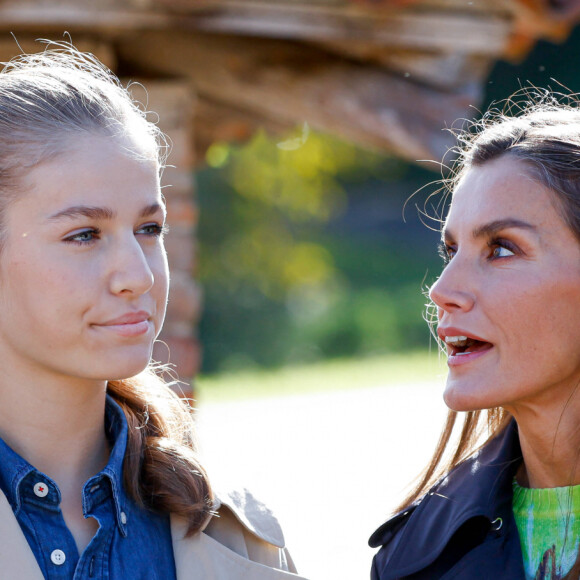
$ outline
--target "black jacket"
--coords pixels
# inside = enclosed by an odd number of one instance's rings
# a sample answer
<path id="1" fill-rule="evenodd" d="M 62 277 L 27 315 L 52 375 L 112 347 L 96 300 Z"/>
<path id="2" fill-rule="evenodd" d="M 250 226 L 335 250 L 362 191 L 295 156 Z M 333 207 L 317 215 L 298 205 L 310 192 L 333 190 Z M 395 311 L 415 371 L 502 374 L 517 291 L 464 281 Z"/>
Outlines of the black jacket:
<path id="1" fill-rule="evenodd" d="M 373 547 L 383 546 L 373 560 L 371 580 L 386 580 L 405 579 L 412 580 L 463 579 L 467 580 L 492 579 L 524 580 L 525 576 L 518 532 L 512 510 L 512 480 L 522 459 L 516 424 L 513 420 L 510 425 L 475 455 L 458 466 L 445 478 L 437 484 L 419 501 L 384 524 L 370 537 L 369 545 Z"/>

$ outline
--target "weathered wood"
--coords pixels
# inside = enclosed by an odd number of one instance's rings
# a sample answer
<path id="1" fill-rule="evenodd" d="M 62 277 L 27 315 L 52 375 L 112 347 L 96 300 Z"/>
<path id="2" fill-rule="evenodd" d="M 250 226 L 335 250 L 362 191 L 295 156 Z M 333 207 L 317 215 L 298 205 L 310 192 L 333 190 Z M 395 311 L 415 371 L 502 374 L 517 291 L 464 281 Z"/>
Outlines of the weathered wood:
<path id="1" fill-rule="evenodd" d="M 14 37 L 8 34 L 4 34 L 0 35 L 0 62 L 6 62 L 14 57 L 23 53 L 31 54 L 43 51 L 46 45 L 38 40 L 34 37 L 24 34 L 17 33 Z M 112 70 L 116 69 L 116 56 L 111 44 L 106 41 L 83 37 L 75 38 L 75 46 L 81 51 L 91 53 L 99 59 L 104 64 Z"/>
<path id="2" fill-rule="evenodd" d="M 567 35 L 580 14 L 580 0 L 569 0 L 566 4 L 556 7 L 545 0 L 365 0 L 238 0 L 51 0 L 4 0 L 0 5 L 0 30 L 38 32 L 44 36 L 67 29 L 74 34 L 90 32 L 116 37 L 128 31 L 180 28 L 324 42 L 337 48 L 342 45 L 346 56 L 354 52 L 348 46 L 354 42 L 381 47 L 448 54 L 483 54 L 495 59 L 499 54 L 509 58 L 516 58 L 529 49 L 537 37 L 560 40 Z"/>
<path id="3" fill-rule="evenodd" d="M 456 120 L 469 114 L 469 106 L 480 99 L 476 86 L 471 86 L 461 93 L 438 91 L 393 75 L 379 68 L 359 65 L 326 55 L 320 60 L 304 60 L 309 48 L 291 44 L 275 43 L 276 50 L 266 42 L 259 43 L 232 38 L 200 36 L 193 41 L 189 35 L 175 33 L 169 40 L 151 32 L 139 35 L 140 42 L 119 43 L 119 56 L 130 66 L 144 66 L 190 77 L 200 95 L 206 99 L 232 105 L 285 124 L 307 121 L 317 129 L 338 134 L 368 147 L 387 149 L 409 159 L 439 158 L 454 141 L 442 129 Z"/>
<path id="4" fill-rule="evenodd" d="M 526 54 L 538 39 L 543 38 L 559 42 L 564 39 L 580 16 L 580 0 L 569 0 L 561 5 L 544 0 L 250 0 L 157 0 L 169 12 L 181 15 L 180 26 L 215 32 L 336 43 L 357 41 L 383 46 L 449 53 L 456 51 L 461 53 L 478 52 L 495 57 L 500 49 L 503 58 L 517 59 Z M 506 38 L 505 27 L 510 30 Z"/>
<path id="5" fill-rule="evenodd" d="M 379 46 L 448 52 L 472 52 L 496 57 L 502 54 L 507 44 L 510 28 L 509 19 L 499 15 L 483 13 L 476 16 L 466 13 L 428 11 L 390 12 L 372 14 L 346 9 L 341 11 L 315 10 L 303 7 L 292 9 L 254 3 L 242 4 L 235 3 L 230 7 L 200 16 L 184 24 L 196 29 L 213 32 L 321 42 L 326 41 L 362 41 Z"/>
<path id="6" fill-rule="evenodd" d="M 65 27 L 75 32 L 91 30 L 117 35 L 126 30 L 186 28 L 250 35 L 320 41 L 345 40 L 358 40 L 385 46 L 446 51 L 458 50 L 497 55 L 505 46 L 509 23 L 504 15 L 490 10 L 474 14 L 473 10 L 441 10 L 419 2 L 421 10 L 398 10 L 380 11 L 360 8 L 352 3 L 331 4 L 283 3 L 224 1 L 187 2 L 187 7 L 165 0 L 163 6 L 172 8 L 164 11 L 154 2 L 137 0 L 100 0 L 93 3 L 89 0 L 50 2 L 10 0 L 0 3 L 0 30 L 61 30 Z M 178 18 L 173 14 L 176 10 L 183 13 Z"/>
<path id="7" fill-rule="evenodd" d="M 140 9 L 138 1 L 126 2 L 119 0 L 65 0 L 45 2 L 37 0 L 5 0 L 0 3 L 0 30 L 20 32 L 25 31 L 37 31 L 42 35 L 57 33 L 61 35 L 66 30 L 70 32 L 88 32 L 104 34 L 119 34 L 126 30 L 153 29 L 170 29 L 176 18 L 166 13 Z"/>
<path id="8" fill-rule="evenodd" d="M 392 72 L 397 73 L 413 81 L 425 83 L 443 90 L 452 91 L 474 82 L 482 82 L 489 73 L 491 67 L 495 61 L 483 55 L 469 53 L 453 52 L 449 53 L 414 50 L 406 50 L 386 48 L 367 43 L 351 42 L 320 43 L 323 48 L 340 55 L 347 55 L 364 63 L 374 63 Z"/>
<path id="9" fill-rule="evenodd" d="M 514 2 L 527 2 L 527 0 L 207 0 L 206 5 L 198 0 L 156 0 L 156 2 L 171 10 L 182 13 L 203 12 L 209 9 L 213 11 L 224 8 L 228 9 L 243 6 L 258 10 L 265 6 L 282 11 L 297 10 L 325 11 L 329 13 L 343 12 L 347 10 L 351 13 L 368 13 L 376 15 L 386 11 L 391 11 L 431 9 L 486 13 L 497 11 L 511 12 Z"/>

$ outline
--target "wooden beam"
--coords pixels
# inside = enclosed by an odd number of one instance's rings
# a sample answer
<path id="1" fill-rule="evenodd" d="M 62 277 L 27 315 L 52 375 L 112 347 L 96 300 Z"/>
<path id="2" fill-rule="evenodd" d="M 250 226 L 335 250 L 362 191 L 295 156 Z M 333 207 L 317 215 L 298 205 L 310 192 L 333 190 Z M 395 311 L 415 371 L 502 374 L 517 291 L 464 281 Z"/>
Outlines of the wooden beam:
<path id="1" fill-rule="evenodd" d="M 119 57 L 126 65 L 153 72 L 157 70 L 190 77 L 199 95 L 205 99 L 246 111 L 255 116 L 268 118 L 279 124 L 294 124 L 306 121 L 314 128 L 339 135 L 367 147 L 387 150 L 411 160 L 426 159 L 440 159 L 449 146 L 453 145 L 453 138 L 443 130 L 457 119 L 471 114 L 470 106 L 480 102 L 479 86 L 473 84 L 457 92 L 440 91 L 389 73 L 377 67 L 367 67 L 327 55 L 318 59 L 311 48 L 290 43 L 270 42 L 200 35 L 174 34 L 170 37 L 150 32 L 139 34 L 137 38 L 117 44 Z"/>
<path id="2" fill-rule="evenodd" d="M 316 12 L 320 14 L 355 13 L 365 13 L 377 16 L 385 12 L 399 12 L 403 10 L 450 10 L 471 13 L 510 12 L 513 6 L 513 0 L 475 0 L 471 1 L 461 0 L 208 0 L 204 3 L 197 0 L 154 0 L 157 5 L 161 5 L 175 12 L 188 13 L 247 7 L 253 10 L 260 10 L 267 6 L 285 13 L 294 10 Z M 514 0 L 518 2 L 528 0 Z"/>
<path id="3" fill-rule="evenodd" d="M 356 59 L 362 63 L 378 65 L 394 73 L 418 82 L 449 91 L 455 90 L 474 82 L 482 82 L 488 75 L 495 61 L 483 55 L 457 52 L 450 53 L 394 49 L 354 42 L 342 42 L 338 43 L 322 43 L 321 46 L 330 51 Z"/>
<path id="4" fill-rule="evenodd" d="M 106 32 L 118 34 L 126 30 L 153 29 L 171 28 L 176 18 L 169 14 L 142 9 L 138 0 L 127 2 L 115 0 L 61 0 L 48 3 L 37 0 L 3 0 L 0 4 L 0 30 L 13 31 L 41 31 L 45 35 L 54 31 L 61 33 L 65 30 L 70 30 L 97 33 Z"/>
<path id="5" fill-rule="evenodd" d="M 273 5 L 256 2 L 240 3 L 221 3 L 221 8 L 210 13 L 198 15 L 183 24 L 195 29 L 211 32 L 322 42 L 327 41 L 362 41 L 380 46 L 447 52 L 470 52 L 497 57 L 502 54 L 507 44 L 510 30 L 510 20 L 505 16 L 495 13 L 474 13 L 434 10 L 383 12 L 372 12 L 353 9 L 329 10 L 307 8 L 303 6 Z"/>
<path id="6" fill-rule="evenodd" d="M 37 41 L 35 37 L 18 33 L 15 40 L 11 35 L 6 34 L 0 35 L 0 62 L 6 62 L 14 57 L 23 53 L 31 54 L 41 52 L 45 49 L 46 45 Z M 112 70 L 116 69 L 116 57 L 111 45 L 105 41 L 98 40 L 91 38 L 79 37 L 75 39 L 75 45 L 78 50 L 91 53 L 97 57 L 102 63 Z"/>

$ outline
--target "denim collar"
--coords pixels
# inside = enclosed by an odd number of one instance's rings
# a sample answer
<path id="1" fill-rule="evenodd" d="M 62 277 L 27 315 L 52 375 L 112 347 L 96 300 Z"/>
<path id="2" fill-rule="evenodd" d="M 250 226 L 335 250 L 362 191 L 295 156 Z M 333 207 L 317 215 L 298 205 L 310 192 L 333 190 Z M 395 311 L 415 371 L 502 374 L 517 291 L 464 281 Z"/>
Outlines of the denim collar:
<path id="1" fill-rule="evenodd" d="M 105 410 L 105 432 L 111 446 L 111 450 L 108 462 L 103 470 L 88 480 L 83 487 L 83 506 L 87 505 L 88 491 L 100 485 L 105 479 L 110 483 L 117 524 L 123 536 L 126 536 L 126 518 L 123 514 L 123 506 L 128 504 L 123 485 L 123 462 L 126 450 L 128 428 L 124 412 L 111 396 L 107 395 Z M 44 482 L 48 488 L 48 494 L 43 500 L 38 502 L 43 508 L 57 510 L 61 500 L 60 492 L 54 481 L 49 477 L 35 468 L 13 450 L 0 437 L 0 489 L 4 492 L 16 515 L 22 507 L 23 500 L 25 496 L 30 503 L 35 503 L 35 496 L 31 491 L 37 482 Z"/>

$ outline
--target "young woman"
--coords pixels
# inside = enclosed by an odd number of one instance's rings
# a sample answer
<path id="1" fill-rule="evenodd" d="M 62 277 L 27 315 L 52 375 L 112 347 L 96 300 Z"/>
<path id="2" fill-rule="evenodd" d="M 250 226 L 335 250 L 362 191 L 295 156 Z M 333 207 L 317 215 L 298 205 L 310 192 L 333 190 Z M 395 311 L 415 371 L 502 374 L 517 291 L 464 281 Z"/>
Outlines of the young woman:
<path id="1" fill-rule="evenodd" d="M 248 493 L 214 494 L 196 454 L 191 414 L 149 367 L 153 343 L 163 323 L 168 289 L 168 271 L 163 241 L 165 210 L 159 179 L 165 146 L 162 136 L 112 75 L 93 58 L 62 45 L 54 50 L 15 59 L 0 74 L 0 378 L 0 577 L 8 579 L 187 579 L 296 578 L 276 519 Z"/>
<path id="2" fill-rule="evenodd" d="M 438 311 L 437 333 L 447 352 L 449 372 L 444 397 L 451 410 L 437 449 L 417 488 L 404 502 L 399 513 L 372 535 L 369 545 L 381 548 L 373 562 L 372 579 L 553 579 L 580 578 L 580 108 L 559 104 L 549 95 L 514 116 L 489 116 L 466 141 L 452 185 L 452 198 L 442 234 L 446 266 L 429 293 Z M 450 437 L 458 412 L 466 412 L 459 437 L 452 446 Z"/>

